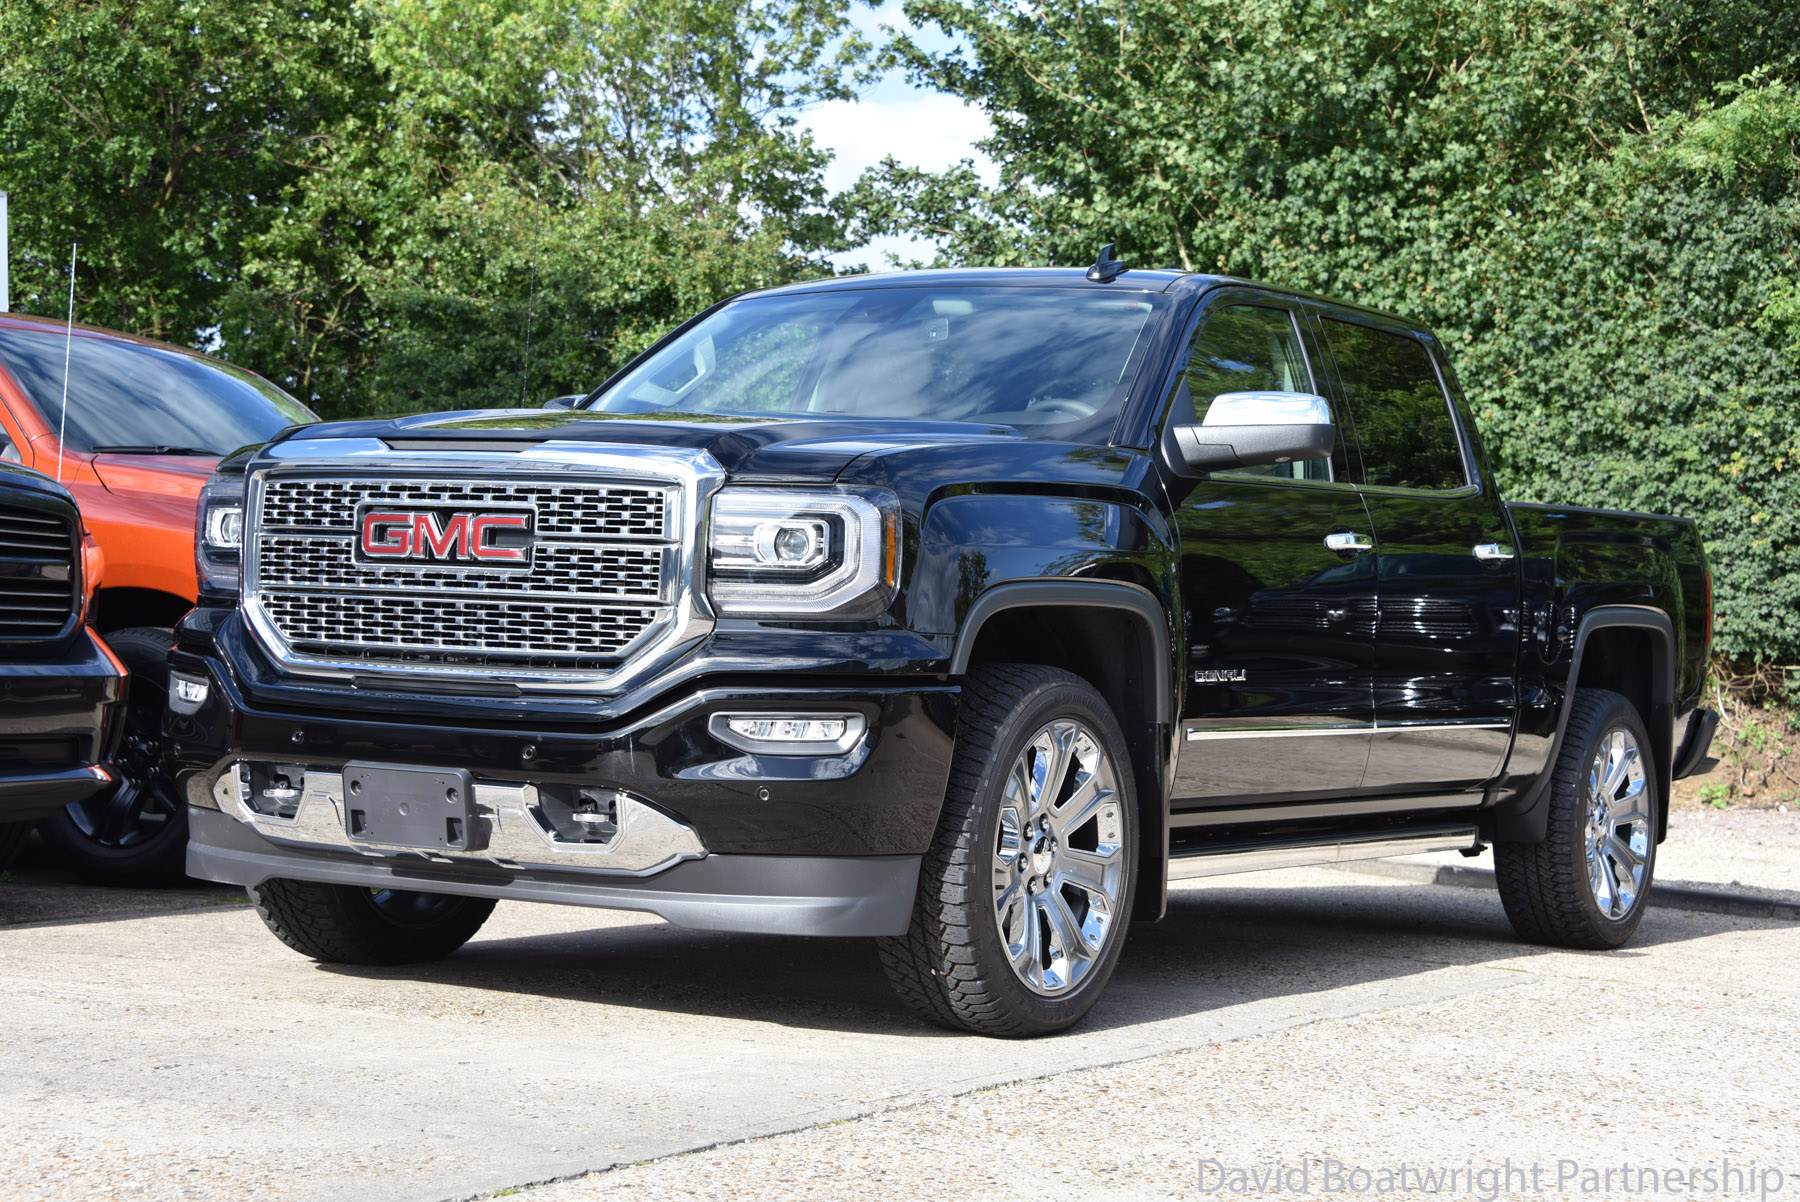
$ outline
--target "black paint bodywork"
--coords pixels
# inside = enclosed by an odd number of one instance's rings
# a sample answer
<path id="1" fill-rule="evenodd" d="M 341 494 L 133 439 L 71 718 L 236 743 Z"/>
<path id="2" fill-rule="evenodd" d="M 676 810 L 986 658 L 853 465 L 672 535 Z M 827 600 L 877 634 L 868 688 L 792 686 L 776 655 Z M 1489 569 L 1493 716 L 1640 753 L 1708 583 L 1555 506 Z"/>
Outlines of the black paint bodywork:
<path id="1" fill-rule="evenodd" d="M 69 553 L 53 555 L 0 542 L 0 604 L 6 604 L 7 581 L 66 581 L 71 600 L 69 617 L 54 636 L 23 639 L 0 636 L 0 822 L 24 821 L 51 814 L 63 805 L 88 798 L 110 784 L 105 766 L 117 749 L 126 692 L 125 672 L 115 657 L 82 622 L 79 601 L 83 588 L 78 511 L 67 491 L 35 471 L 0 462 L 0 507 L 62 521 L 70 532 Z"/>
<path id="2" fill-rule="evenodd" d="M 1211 843 L 1455 818 L 1475 821 L 1488 837 L 1542 838 L 1542 786 L 1574 683 L 1624 688 L 1645 712 L 1665 786 L 1697 713 L 1707 645 L 1705 556 L 1692 522 L 1666 517 L 1506 504 L 1499 496 L 1443 350 L 1423 328 L 1353 306 L 1219 277 L 1140 271 L 1092 284 L 1078 270 L 1036 269 L 860 277 L 795 286 L 799 290 L 928 286 L 1086 287 L 1169 294 L 1149 329 L 1110 438 L 1080 445 L 1028 438 L 1005 426 L 854 418 L 701 417 L 663 420 L 579 410 L 461 413 L 311 427 L 288 437 L 379 439 L 398 451 L 448 447 L 496 454 L 550 439 L 705 449 L 736 483 L 866 486 L 892 490 L 903 512 L 901 587 L 885 614 L 861 622 L 724 620 L 669 671 L 616 696 L 555 698 L 404 692 L 283 675 L 265 657 L 225 596 L 208 596 L 178 629 L 172 667 L 218 681 L 217 701 L 192 719 L 172 719 L 193 805 L 208 806 L 212 775 L 228 753 L 341 765 L 351 758 L 462 766 L 519 779 L 604 781 L 643 793 L 693 825 L 709 849 L 773 855 L 918 855 L 930 843 L 953 750 L 959 675 L 973 661 L 1033 658 L 1088 675 L 1117 711 L 1132 743 L 1145 844 L 1138 916 L 1160 915 L 1165 856 Z M 1318 391 L 1342 405 L 1319 322 L 1327 316 L 1408 334 L 1428 346 L 1460 422 L 1470 485 L 1430 495 L 1356 483 L 1180 478 L 1157 451 L 1172 382 L 1207 311 L 1229 300 L 1291 308 L 1316 359 Z M 715 704 L 830 699 L 862 709 L 875 734 L 867 761 L 808 770 L 723 749 L 704 735 L 704 716 Z M 1312 724 L 1367 727 L 1270 756 L 1271 741 L 1231 742 L 1232 733 Z M 1336 530 L 1366 533 L 1377 548 L 1360 559 L 1325 549 L 1321 537 Z M 1340 420 L 1339 472 L 1355 473 L 1355 431 Z M 1469 548 L 1488 541 L 1516 547 L 1515 559 L 1479 562 Z M 1626 669 L 1637 638 L 1668 670 Z M 1397 722 L 1444 724 L 1429 740 L 1386 729 Z"/>

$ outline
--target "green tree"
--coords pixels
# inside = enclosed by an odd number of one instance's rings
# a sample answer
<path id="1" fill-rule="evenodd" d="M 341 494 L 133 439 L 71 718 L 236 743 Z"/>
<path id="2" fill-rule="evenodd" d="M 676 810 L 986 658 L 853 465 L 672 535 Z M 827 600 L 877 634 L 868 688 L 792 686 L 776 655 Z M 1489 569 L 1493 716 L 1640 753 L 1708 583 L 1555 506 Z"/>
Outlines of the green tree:
<path id="1" fill-rule="evenodd" d="M 820 181 L 825 156 L 795 124 L 799 106 L 849 93 L 866 47 L 850 30 L 843 0 L 330 0 L 305 7 L 264 0 L 18 0 L 0 8 L 0 187 L 14 192 L 15 302 L 24 311 L 62 312 L 68 242 L 82 242 L 79 315 L 97 323 L 208 347 L 277 379 L 328 416 L 535 400 L 590 385 L 692 310 L 742 289 L 830 271 L 825 256 L 845 243 Z"/>
<path id="2" fill-rule="evenodd" d="M 936 235 L 949 262 L 1084 263 L 1107 241 L 1131 262 L 1264 278 L 1427 319 L 1450 346 L 1510 496 L 1683 512 L 1702 520 L 1720 582 L 1718 646 L 1734 656 L 1791 661 L 1800 655 L 1800 392 L 1791 357 L 1800 338 L 1800 161 L 1795 155 L 1794 85 L 1800 80 L 1800 7 L 1763 0 L 1141 0 L 1095 5 L 1084 0 L 910 0 L 908 16 L 954 34 L 960 48 L 935 54 L 902 37 L 888 51 L 920 81 L 977 103 L 991 119 L 998 185 L 986 188 L 971 166 L 933 175 L 885 164 L 843 202 L 860 235 L 907 231 Z"/>
<path id="3" fill-rule="evenodd" d="M 11 191 L 13 304 L 24 311 L 61 313 L 65 304 L 70 242 L 79 242 L 78 314 L 83 320 L 186 343 L 204 342 L 241 267 L 241 247 L 281 218 L 281 199 L 308 174 L 330 135 L 351 115 L 373 109 L 379 85 L 367 52 L 367 29 L 351 0 L 320 0 L 303 6 L 277 0 L 9 0 L 0 7 L 0 189 Z"/>
<path id="4" fill-rule="evenodd" d="M 863 45 L 848 34 L 844 0 L 616 3 L 605 0 L 371 0 L 362 10 L 371 27 L 371 53 L 388 90 L 378 125 L 356 125 L 318 174 L 299 183 L 283 220 L 256 241 L 225 327 L 231 353 L 294 365 L 292 382 L 338 413 L 532 403 L 552 394 L 585 389 L 692 311 L 735 291 L 830 270 L 823 255 L 843 244 L 820 178 L 827 157 L 795 128 L 794 109 L 813 100 L 847 95 Z"/>

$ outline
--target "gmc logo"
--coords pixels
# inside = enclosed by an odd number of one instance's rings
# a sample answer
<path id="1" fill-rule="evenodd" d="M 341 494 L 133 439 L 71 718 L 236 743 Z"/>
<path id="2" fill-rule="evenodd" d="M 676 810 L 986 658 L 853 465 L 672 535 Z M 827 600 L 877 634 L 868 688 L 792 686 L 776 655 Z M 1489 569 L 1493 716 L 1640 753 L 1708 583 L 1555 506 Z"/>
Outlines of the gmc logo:
<path id="1" fill-rule="evenodd" d="M 440 561 L 490 567 L 529 567 L 531 555 L 530 535 L 533 515 L 528 511 L 473 513 L 432 510 L 386 510 L 371 508 L 359 512 L 358 558 L 379 561 Z"/>

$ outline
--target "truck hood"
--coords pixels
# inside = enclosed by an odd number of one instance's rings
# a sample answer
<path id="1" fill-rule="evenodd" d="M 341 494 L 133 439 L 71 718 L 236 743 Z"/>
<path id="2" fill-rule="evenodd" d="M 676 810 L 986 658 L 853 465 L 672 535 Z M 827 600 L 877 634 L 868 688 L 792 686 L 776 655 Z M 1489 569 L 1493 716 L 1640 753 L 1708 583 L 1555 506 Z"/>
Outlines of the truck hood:
<path id="1" fill-rule="evenodd" d="M 337 422 L 298 428 L 287 437 L 311 440 L 331 438 L 379 439 L 400 450 L 439 448 L 491 449 L 551 441 L 678 448 L 708 451 L 734 480 L 832 479 L 861 455 L 892 449 L 999 441 L 1017 443 L 1025 441 L 1015 428 L 983 424 L 828 417 L 799 418 L 687 415 L 673 416 L 532 410 L 428 414 L 385 421 Z"/>
<path id="2" fill-rule="evenodd" d="M 218 465 L 218 459 L 209 457 L 118 453 L 97 453 L 90 457 L 92 469 L 108 492 L 120 496 L 150 497 L 167 500 L 183 499 L 196 502 L 202 486 Z"/>

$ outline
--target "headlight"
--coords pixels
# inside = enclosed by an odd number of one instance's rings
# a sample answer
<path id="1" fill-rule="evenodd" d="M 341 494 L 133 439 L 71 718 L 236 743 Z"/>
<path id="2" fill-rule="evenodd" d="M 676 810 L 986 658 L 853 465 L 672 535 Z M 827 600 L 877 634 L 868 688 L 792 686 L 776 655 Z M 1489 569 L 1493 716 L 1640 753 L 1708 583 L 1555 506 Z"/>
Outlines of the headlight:
<path id="1" fill-rule="evenodd" d="M 245 476 L 241 473 L 213 475 L 202 488 L 197 516 L 196 543 L 196 571 L 202 591 L 236 594 L 240 590 L 242 540 L 244 529 Z"/>
<path id="2" fill-rule="evenodd" d="M 711 514 L 708 593 L 719 615 L 804 615 L 862 619 L 880 613 L 890 601 L 899 570 L 898 511 L 893 495 L 879 491 L 813 491 L 796 489 L 727 487 L 715 495 Z"/>

